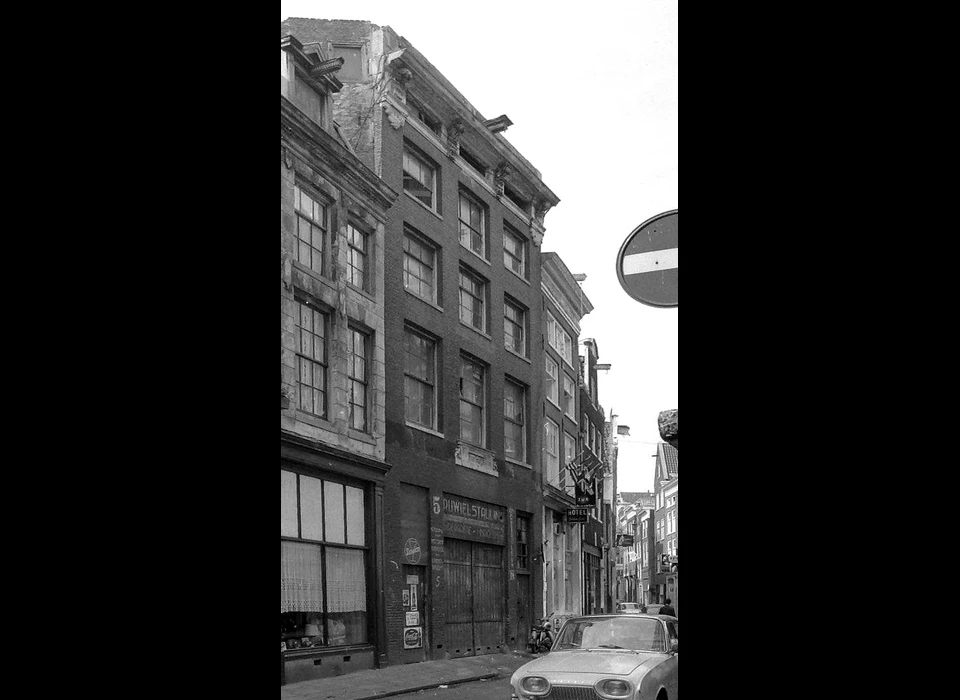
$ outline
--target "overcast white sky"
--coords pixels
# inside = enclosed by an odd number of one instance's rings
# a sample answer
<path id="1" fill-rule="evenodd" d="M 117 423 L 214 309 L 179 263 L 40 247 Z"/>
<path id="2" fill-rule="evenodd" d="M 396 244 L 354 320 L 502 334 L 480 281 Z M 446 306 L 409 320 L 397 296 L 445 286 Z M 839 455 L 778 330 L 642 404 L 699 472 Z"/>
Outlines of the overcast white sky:
<path id="1" fill-rule="evenodd" d="M 391 27 L 412 43 L 487 119 L 507 114 L 514 123 L 503 136 L 541 172 L 544 182 L 562 201 L 547 214 L 543 250 L 557 252 L 572 272 L 588 275 L 582 288 L 596 309 L 582 320 L 582 338 L 595 338 L 602 362 L 613 366 L 599 377 L 599 398 L 609 418 L 611 409 L 631 430 L 631 437 L 620 439 L 619 491 L 652 491 L 656 446 L 661 440 L 656 419 L 661 411 L 678 408 L 678 309 L 651 308 L 633 300 L 620 287 L 616 272 L 617 252 L 633 230 L 651 217 L 678 207 L 678 0 L 598 0 L 579 4 L 539 0 L 493 0 L 458 9 L 445 2 L 400 3 L 395 0 L 352 0 L 346 4 L 308 0 L 281 0 L 281 21 L 289 17 L 366 20 Z"/>

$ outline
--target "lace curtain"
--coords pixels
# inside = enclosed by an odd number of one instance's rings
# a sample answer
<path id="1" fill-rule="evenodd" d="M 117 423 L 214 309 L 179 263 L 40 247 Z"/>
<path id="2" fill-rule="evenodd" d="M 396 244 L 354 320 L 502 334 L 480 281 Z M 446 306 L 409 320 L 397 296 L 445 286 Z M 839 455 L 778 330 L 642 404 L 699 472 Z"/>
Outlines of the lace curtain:
<path id="1" fill-rule="evenodd" d="M 294 612 L 321 612 L 323 608 L 322 570 L 321 551 L 320 546 L 289 542 L 281 542 L 281 613 Z"/>
<path id="2" fill-rule="evenodd" d="M 344 550 L 328 547 L 326 551 L 328 608 L 329 613 L 341 613 L 361 611 L 366 611 L 366 592 L 365 579 L 364 552 L 356 550 Z"/>

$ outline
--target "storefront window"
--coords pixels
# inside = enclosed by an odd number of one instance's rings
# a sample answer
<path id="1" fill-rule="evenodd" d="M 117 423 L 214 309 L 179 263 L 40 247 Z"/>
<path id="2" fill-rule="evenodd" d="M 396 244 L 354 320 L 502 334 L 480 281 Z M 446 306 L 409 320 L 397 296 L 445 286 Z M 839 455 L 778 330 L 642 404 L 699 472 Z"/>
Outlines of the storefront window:
<path id="1" fill-rule="evenodd" d="M 364 538 L 364 514 L 363 491 L 358 488 L 296 474 L 281 470 L 281 646 L 287 650 L 316 647 L 331 647 L 367 643 L 367 595 Z"/>

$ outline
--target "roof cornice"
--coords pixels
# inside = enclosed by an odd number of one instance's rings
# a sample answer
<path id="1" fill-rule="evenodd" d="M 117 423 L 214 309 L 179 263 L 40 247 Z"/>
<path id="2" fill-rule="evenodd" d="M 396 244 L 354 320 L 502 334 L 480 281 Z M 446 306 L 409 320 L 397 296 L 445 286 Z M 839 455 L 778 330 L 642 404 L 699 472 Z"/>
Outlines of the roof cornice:
<path id="1" fill-rule="evenodd" d="M 534 199 L 543 201 L 549 208 L 557 205 L 561 201 L 543 181 L 540 172 L 525 158 L 499 133 L 494 133 L 486 122 L 494 120 L 486 120 L 455 87 L 404 37 L 399 37 L 399 44 L 404 53 L 392 62 L 393 66 L 403 67 L 428 80 L 432 89 L 445 99 L 448 104 L 454 108 L 457 114 L 489 147 L 493 149 L 521 176 L 528 186 L 520 189 L 528 189 L 531 185 L 534 190 Z"/>

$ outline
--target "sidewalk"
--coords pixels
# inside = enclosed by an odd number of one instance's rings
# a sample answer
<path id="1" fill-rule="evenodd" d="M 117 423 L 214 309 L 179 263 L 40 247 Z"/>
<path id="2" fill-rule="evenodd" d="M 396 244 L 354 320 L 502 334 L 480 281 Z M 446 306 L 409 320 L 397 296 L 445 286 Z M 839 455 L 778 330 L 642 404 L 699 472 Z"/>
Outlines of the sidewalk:
<path id="1" fill-rule="evenodd" d="M 281 700 L 370 700 L 437 687 L 441 685 L 452 685 L 484 679 L 510 676 L 518 668 L 537 656 L 522 652 L 514 651 L 507 653 L 424 662 L 355 672 L 338 677 L 294 683 L 281 687 Z"/>

